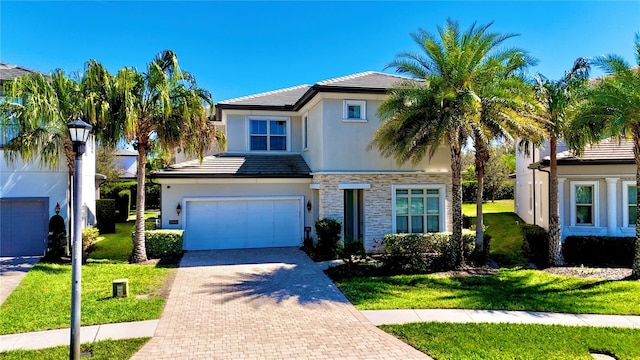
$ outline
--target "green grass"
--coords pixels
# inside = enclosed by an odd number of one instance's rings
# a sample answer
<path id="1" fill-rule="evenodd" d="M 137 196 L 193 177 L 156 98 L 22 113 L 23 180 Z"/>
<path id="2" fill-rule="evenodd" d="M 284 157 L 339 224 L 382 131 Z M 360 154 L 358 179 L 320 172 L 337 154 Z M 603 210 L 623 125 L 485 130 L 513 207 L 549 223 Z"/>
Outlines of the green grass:
<path id="1" fill-rule="evenodd" d="M 159 318 L 165 301 L 160 295 L 162 287 L 172 269 L 146 265 L 110 264 L 86 264 L 82 269 L 81 325 L 87 325 L 155 319 Z M 68 327 L 70 322 L 71 265 L 40 263 L 33 267 L 17 288 L 0 307 L 0 334 L 36 331 Z M 112 280 L 128 277 L 130 294 L 128 298 L 112 298 Z M 136 298 L 136 295 L 147 295 L 147 298 Z"/>
<path id="2" fill-rule="evenodd" d="M 96 360 L 123 360 L 131 358 L 150 338 L 136 338 L 138 339 L 114 340 L 108 340 L 91 343 L 86 343 L 81 345 L 81 352 L 90 351 L 92 355 L 89 359 Z M 60 346 L 56 347 L 36 350 L 19 350 L 0 352 L 0 360 L 55 360 L 64 359 L 69 357 L 69 346 Z"/>
<path id="3" fill-rule="evenodd" d="M 513 198 L 508 200 L 497 200 L 494 202 L 488 201 L 483 204 L 483 214 L 500 213 L 512 213 L 514 210 L 514 202 Z M 476 216 L 476 203 L 463 203 L 462 206 L 462 211 L 464 215 L 472 217 Z"/>
<path id="4" fill-rule="evenodd" d="M 158 215 L 160 214 L 160 210 L 145 210 L 144 217 L 146 219 L 154 218 Z M 136 211 L 134 210 L 130 210 L 128 220 L 131 221 L 131 220 L 135 221 L 136 217 Z M 136 199 L 132 199 L 133 202 Z"/>
<path id="5" fill-rule="evenodd" d="M 96 248 L 89 256 L 89 262 L 95 261 L 102 262 L 127 263 L 129 257 L 132 252 L 133 246 L 131 238 L 131 234 L 134 229 L 135 221 L 130 221 L 126 223 L 116 223 L 116 232 L 112 234 L 108 234 L 100 235 L 96 244 Z"/>
<path id="6" fill-rule="evenodd" d="M 536 270 L 517 270 L 503 269 L 495 275 L 481 275 L 462 277 L 454 277 L 431 275 L 405 275 L 386 277 L 367 277 L 352 278 L 337 282 L 338 287 L 357 308 L 362 310 L 369 309 L 454 308 L 464 309 L 519 310 L 576 313 L 613 314 L 636 315 L 640 314 L 640 281 L 609 281 L 598 279 L 589 279 L 567 276 L 560 276 Z"/>
<path id="7" fill-rule="evenodd" d="M 131 265 L 127 263 L 132 248 L 131 233 L 134 222 L 116 224 L 116 233 L 103 235 L 99 239 L 96 250 L 90 254 L 87 264 L 82 266 L 81 324 L 87 325 L 156 319 L 160 316 L 165 300 L 162 296 L 163 287 L 174 269 L 149 265 Z M 39 263 L 30 270 L 19 286 L 0 307 L 0 334 L 27 332 L 68 327 L 70 321 L 71 268 L 70 264 Z M 112 298 L 112 281 L 121 278 L 128 278 L 130 294 L 128 298 L 116 299 Z M 141 298 L 135 297 L 143 294 Z"/>
<path id="8" fill-rule="evenodd" d="M 484 222 L 486 233 L 492 237 L 490 244 L 490 257 L 497 262 L 502 267 L 521 267 L 527 265 L 527 261 L 522 254 L 522 243 L 523 239 L 520 224 L 524 223 L 513 213 L 514 205 L 514 200 L 496 200 L 498 201 L 485 203 L 483 207 Z M 463 204 L 463 214 L 472 217 L 476 217 L 476 203 Z"/>
<path id="9" fill-rule="evenodd" d="M 550 360 L 593 359 L 589 353 L 594 352 L 610 354 L 621 360 L 640 359 L 640 329 L 603 328 L 529 324 L 462 324 L 440 323 L 413 323 L 404 325 L 388 325 L 380 327 L 386 331 L 392 333 L 404 341 L 437 360 L 442 359 L 454 360 L 481 359 L 490 359 L 494 360 L 507 359 Z"/>

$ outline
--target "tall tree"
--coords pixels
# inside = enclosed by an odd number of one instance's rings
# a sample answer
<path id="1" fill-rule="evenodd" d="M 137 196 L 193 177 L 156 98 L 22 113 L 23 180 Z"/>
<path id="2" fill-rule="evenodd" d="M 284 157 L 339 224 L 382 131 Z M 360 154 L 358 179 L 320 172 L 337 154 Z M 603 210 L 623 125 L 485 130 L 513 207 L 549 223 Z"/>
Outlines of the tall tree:
<path id="1" fill-rule="evenodd" d="M 485 77 L 476 87 L 479 105 L 477 120 L 467 122 L 470 129 L 475 150 L 475 167 L 477 178 L 476 211 L 476 254 L 480 255 L 484 253 L 483 209 L 484 194 L 485 166 L 491 155 L 492 142 L 496 141 L 513 143 L 515 138 L 521 138 L 532 139 L 539 136 L 540 129 L 535 122 L 531 120 L 534 116 L 536 106 L 531 88 L 519 74 L 527 66 L 533 64 L 533 60 L 522 51 L 519 52 L 512 50 L 511 58 L 507 59 L 506 63 L 489 64 L 491 70 L 483 73 Z"/>
<path id="2" fill-rule="evenodd" d="M 148 65 L 145 72 L 139 72 L 135 69 L 126 67 L 122 69 L 115 75 L 111 86 L 103 86 L 105 92 L 101 95 L 111 99 L 111 111 L 115 119 L 111 126 L 104 126 L 103 130 L 111 134 L 108 138 L 117 139 L 122 135 L 138 152 L 136 212 L 135 239 L 131 262 L 138 263 L 146 261 L 144 218 L 145 202 L 145 181 L 147 157 L 155 141 L 164 152 L 173 153 L 177 147 L 181 147 L 187 154 L 197 155 L 202 158 L 214 139 L 222 141 L 222 135 L 210 127 L 206 110 L 207 105 L 213 107 L 211 96 L 207 91 L 197 86 L 194 78 L 191 74 L 180 69 L 176 54 L 172 50 L 161 51 Z M 100 65 L 94 61 L 86 72 L 94 74 L 96 79 L 90 87 L 101 84 L 101 76 Z"/>
<path id="3" fill-rule="evenodd" d="M 640 185 L 640 34 L 636 34 L 634 43 L 637 67 L 632 67 L 621 57 L 617 55 L 610 55 L 597 58 L 593 63 L 609 74 L 602 79 L 594 82 L 592 86 L 588 87 L 586 93 L 588 100 L 584 102 L 578 107 L 572 127 L 588 135 L 587 141 L 593 143 L 609 136 L 633 140 L 634 146 L 634 155 L 637 168 L 636 175 L 636 186 Z M 636 217 L 636 240 L 632 274 L 633 278 L 640 278 L 640 217 Z M 579 151 L 582 145 L 573 139 L 568 144 Z M 636 203 L 640 203 L 640 192 L 637 192 Z"/>
<path id="4" fill-rule="evenodd" d="M 536 76 L 535 88 L 539 102 L 542 108 L 541 119 L 549 145 L 550 156 L 549 193 L 549 263 L 553 265 L 559 265 L 563 263 L 561 248 L 561 231 L 559 219 L 558 196 L 557 149 L 557 142 L 562 139 L 569 141 L 574 136 L 567 136 L 570 128 L 569 110 L 580 99 L 575 95 L 586 82 L 588 77 L 589 63 L 583 58 L 579 58 L 574 63 L 573 67 L 559 80 L 555 81 L 549 80 L 541 75 Z"/>
<path id="5" fill-rule="evenodd" d="M 2 116 L 2 126 L 14 127 L 16 136 L 7 143 L 4 149 L 5 159 L 10 162 L 14 162 L 19 158 L 26 162 L 38 162 L 44 167 L 54 168 L 59 165 L 59 161 L 63 158 L 71 176 L 73 175 L 75 158 L 67 129 L 67 123 L 82 116 L 82 107 L 83 99 L 77 81 L 69 77 L 59 68 L 47 75 L 37 72 L 33 72 L 17 78 L 5 83 L 4 94 L 11 101 L 5 101 L 0 104 L 0 112 Z"/>
<path id="6" fill-rule="evenodd" d="M 477 121 L 477 110 L 479 106 L 477 91 L 481 82 L 515 56 L 522 53 L 519 49 L 500 50 L 499 46 L 514 35 L 489 32 L 490 24 L 480 26 L 472 25 L 465 31 L 461 31 L 457 22 L 449 19 L 443 27 L 438 27 L 437 35 L 421 29 L 411 35 L 420 49 L 420 53 L 402 52 L 387 66 L 416 79 L 403 82 L 389 92 L 389 97 L 379 106 L 378 115 L 384 122 L 375 133 L 371 146 L 378 148 L 384 157 L 394 157 L 400 164 L 410 160 L 417 164 L 427 153 L 431 157 L 441 145 L 448 144 L 451 156 L 452 194 L 452 241 L 454 245 L 454 262 L 457 268 L 464 266 L 462 235 L 461 151 L 463 145 L 471 134 L 470 122 Z"/>

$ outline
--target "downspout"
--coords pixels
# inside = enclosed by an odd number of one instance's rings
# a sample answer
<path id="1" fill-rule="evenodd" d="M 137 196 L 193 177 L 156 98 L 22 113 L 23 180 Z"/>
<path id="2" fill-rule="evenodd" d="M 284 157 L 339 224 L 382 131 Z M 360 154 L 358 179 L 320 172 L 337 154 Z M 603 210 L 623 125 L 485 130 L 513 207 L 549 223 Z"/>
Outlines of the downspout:
<path id="1" fill-rule="evenodd" d="M 533 199 L 532 203 L 533 213 L 533 225 L 536 225 L 536 191 L 535 172 L 536 168 L 532 168 L 532 191 Z M 535 147 L 534 146 L 532 152 L 534 163 L 535 161 Z"/>

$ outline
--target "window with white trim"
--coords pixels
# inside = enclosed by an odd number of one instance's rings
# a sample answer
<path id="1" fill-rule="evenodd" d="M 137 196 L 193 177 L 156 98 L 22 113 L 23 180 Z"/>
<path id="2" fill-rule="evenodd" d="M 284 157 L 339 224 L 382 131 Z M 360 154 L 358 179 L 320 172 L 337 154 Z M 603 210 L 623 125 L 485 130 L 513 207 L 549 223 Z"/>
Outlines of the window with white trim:
<path id="1" fill-rule="evenodd" d="M 361 122 L 366 121 L 366 101 L 360 100 L 344 100 L 343 119 L 345 121 L 352 121 Z"/>
<path id="2" fill-rule="evenodd" d="M 635 181 L 623 181 L 623 227 L 636 227 L 637 207 L 637 187 Z"/>
<path id="3" fill-rule="evenodd" d="M 282 118 L 249 118 L 249 150 L 254 151 L 289 151 L 289 141 L 288 137 L 289 133 L 289 123 L 288 119 Z"/>
<path id="4" fill-rule="evenodd" d="M 598 181 L 573 181 L 571 184 L 571 222 L 572 226 L 599 226 L 598 205 Z"/>
<path id="5" fill-rule="evenodd" d="M 444 231 L 443 227 L 444 221 L 444 186 L 414 185 L 416 186 L 394 186 L 393 191 L 393 197 L 394 229 L 396 233 L 418 233 L 437 232 Z"/>
<path id="6" fill-rule="evenodd" d="M 533 195 L 533 186 L 531 182 L 528 183 L 529 193 L 529 213 L 532 213 L 533 209 L 534 196 Z"/>
<path id="7" fill-rule="evenodd" d="M 303 134 L 302 138 L 303 144 L 303 149 L 308 149 L 308 113 L 305 113 L 302 119 L 302 128 Z"/>

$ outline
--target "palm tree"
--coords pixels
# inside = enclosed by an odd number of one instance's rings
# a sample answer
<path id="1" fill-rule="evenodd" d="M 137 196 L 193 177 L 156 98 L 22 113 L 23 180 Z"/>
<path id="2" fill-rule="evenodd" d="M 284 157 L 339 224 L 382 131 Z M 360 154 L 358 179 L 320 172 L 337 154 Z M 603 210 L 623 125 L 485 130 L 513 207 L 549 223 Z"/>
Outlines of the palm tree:
<path id="1" fill-rule="evenodd" d="M 636 186 L 640 185 L 640 74 L 639 67 L 631 67 L 622 57 L 615 55 L 610 55 L 597 58 L 593 63 L 609 74 L 587 89 L 588 100 L 578 108 L 573 126 L 583 131 L 588 137 L 588 142 L 596 142 L 608 136 L 630 139 L 634 142 L 634 155 L 637 168 L 636 177 Z M 633 278 L 640 278 L 640 217 L 636 217 L 636 239 L 632 273 Z M 637 66 L 640 66 L 640 34 L 636 34 L 634 42 Z M 640 191 L 636 200 L 640 201 Z"/>
<path id="2" fill-rule="evenodd" d="M 557 151 L 557 142 L 562 139 L 572 141 L 573 136 L 567 136 L 570 128 L 569 109 L 580 99 L 574 95 L 585 84 L 588 77 L 589 63 L 583 58 L 579 58 L 574 63 L 573 67 L 559 81 L 551 81 L 538 74 L 536 78 L 535 88 L 539 103 L 542 108 L 541 119 L 549 144 L 550 158 L 549 181 L 549 263 L 553 265 L 559 265 L 563 263 L 561 248 L 561 231 L 559 219 L 558 198 Z"/>
<path id="3" fill-rule="evenodd" d="M 26 162 L 38 161 L 43 167 L 55 168 L 63 158 L 70 174 L 73 175 L 75 158 L 67 129 L 67 123 L 82 116 L 81 105 L 83 101 L 77 81 L 67 77 L 60 68 L 47 75 L 37 72 L 30 73 L 5 83 L 4 93 L 6 97 L 13 100 L 3 101 L 0 105 L 3 125 L 16 127 L 16 136 L 7 143 L 4 149 L 5 159 L 12 164 L 19 158 Z"/>
<path id="4" fill-rule="evenodd" d="M 180 69 L 176 54 L 168 49 L 159 53 L 148 65 L 145 72 L 140 73 L 136 69 L 125 67 L 116 74 L 112 86 L 104 86 L 102 96 L 112 98 L 110 110 L 116 120 L 109 126 L 104 125 L 103 130 L 110 133 L 109 139 L 117 139 L 122 135 L 138 152 L 136 214 L 135 237 L 131 262 L 138 263 L 146 261 L 144 218 L 145 202 L 145 180 L 147 156 L 155 141 L 164 152 L 173 153 L 179 146 L 188 154 L 197 154 L 201 160 L 214 139 L 222 141 L 222 135 L 210 127 L 205 104 L 213 107 L 212 99 L 208 92 L 196 86 L 195 80 L 191 74 Z M 95 71 L 97 80 L 90 87 L 101 84 L 98 63 L 93 63 L 87 72 Z"/>
<path id="5" fill-rule="evenodd" d="M 495 73 L 485 72 L 485 75 L 489 75 L 477 88 L 479 107 L 477 120 L 468 122 L 475 152 L 475 168 L 477 177 L 476 216 L 476 254 L 481 256 L 484 252 L 483 205 L 483 198 L 485 165 L 490 159 L 490 149 L 493 141 L 513 143 L 515 138 L 532 140 L 539 135 L 540 130 L 536 122 L 530 121 L 534 116 L 535 106 L 531 89 L 518 72 L 535 62 L 522 52 L 521 56 L 515 56 L 504 66 L 497 65 L 492 67 Z"/>
<path id="6" fill-rule="evenodd" d="M 456 267 L 464 267 L 462 232 L 461 148 L 471 134 L 469 123 L 477 119 L 478 97 L 476 92 L 482 80 L 495 72 L 495 67 L 501 66 L 523 53 L 520 49 L 497 50 L 502 43 L 515 35 L 489 32 L 490 24 L 481 26 L 471 25 L 463 34 L 460 30 L 458 23 L 448 19 L 444 27 L 439 27 L 437 36 L 422 29 L 410 35 L 420 48 L 421 53 L 404 52 L 399 54 L 387 67 L 395 68 L 398 73 L 406 74 L 415 79 L 403 82 L 389 92 L 389 97 L 379 106 L 378 115 L 384 122 L 374 135 L 371 145 L 378 148 L 384 157 L 394 157 L 400 164 L 410 160 L 417 164 L 427 153 L 432 156 L 440 145 L 448 144 L 451 156 L 452 186 L 452 228 L 453 260 Z"/>

